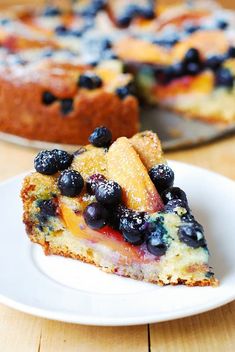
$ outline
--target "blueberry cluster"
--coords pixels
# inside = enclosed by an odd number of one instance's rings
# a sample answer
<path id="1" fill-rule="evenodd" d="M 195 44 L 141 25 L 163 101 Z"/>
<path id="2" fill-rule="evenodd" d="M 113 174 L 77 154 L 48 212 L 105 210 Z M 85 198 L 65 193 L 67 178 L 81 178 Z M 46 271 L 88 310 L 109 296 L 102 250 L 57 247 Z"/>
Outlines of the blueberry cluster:
<path id="1" fill-rule="evenodd" d="M 73 155 L 69 154 L 68 152 L 56 149 L 55 149 L 51 151 L 47 150 L 43 150 L 38 153 L 34 161 L 34 164 L 36 171 L 42 174 L 48 175 L 52 175 L 59 171 L 61 171 L 67 169 L 71 164 L 73 159 Z"/>
<path id="2" fill-rule="evenodd" d="M 48 91 L 44 91 L 42 94 L 42 102 L 43 104 L 48 106 L 52 104 L 57 101 L 61 102 L 60 103 L 60 108 L 62 115 L 66 115 L 73 111 L 73 99 L 71 98 L 65 98 L 61 99 L 57 98 L 54 94 Z"/>
<path id="3" fill-rule="evenodd" d="M 87 72 L 80 75 L 78 80 L 77 85 L 81 88 L 85 88 L 89 90 L 91 90 L 96 89 L 101 87 L 103 83 L 100 77 L 95 74 L 91 72 Z"/>
<path id="4" fill-rule="evenodd" d="M 158 81 L 162 84 L 169 84 L 172 80 L 188 75 L 193 76 L 199 73 L 204 70 L 209 69 L 213 71 L 215 75 L 215 84 L 218 86 L 224 86 L 229 88 L 233 86 L 234 78 L 230 70 L 222 67 L 223 62 L 229 58 L 235 58 L 235 47 L 230 47 L 225 55 L 214 55 L 209 57 L 204 61 L 201 59 L 199 51 L 195 48 L 190 48 L 186 53 L 182 61 L 166 67 L 159 67 L 155 68 L 154 73 Z"/>

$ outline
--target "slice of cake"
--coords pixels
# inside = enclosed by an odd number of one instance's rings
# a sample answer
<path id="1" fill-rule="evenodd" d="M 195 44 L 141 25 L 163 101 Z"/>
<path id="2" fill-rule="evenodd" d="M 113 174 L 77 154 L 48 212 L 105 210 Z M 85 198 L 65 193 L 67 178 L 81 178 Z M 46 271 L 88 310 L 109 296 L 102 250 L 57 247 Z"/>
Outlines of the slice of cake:
<path id="1" fill-rule="evenodd" d="M 195 219 L 189 207 L 185 191 L 173 185 L 175 172 L 166 164 L 158 137 L 152 132 L 148 131 L 137 134 L 131 138 L 121 137 L 112 143 L 112 134 L 106 127 L 99 127 L 88 137 L 91 144 L 79 148 L 73 155 L 61 150 L 43 150 L 35 158 L 36 171 L 25 178 L 21 192 L 24 208 L 24 221 L 30 240 L 41 245 L 47 255 L 56 254 L 94 264 L 103 270 L 119 275 L 162 285 L 169 284 L 185 284 L 191 286 L 217 285 L 217 281 L 208 263 L 209 255 L 203 228 Z"/>

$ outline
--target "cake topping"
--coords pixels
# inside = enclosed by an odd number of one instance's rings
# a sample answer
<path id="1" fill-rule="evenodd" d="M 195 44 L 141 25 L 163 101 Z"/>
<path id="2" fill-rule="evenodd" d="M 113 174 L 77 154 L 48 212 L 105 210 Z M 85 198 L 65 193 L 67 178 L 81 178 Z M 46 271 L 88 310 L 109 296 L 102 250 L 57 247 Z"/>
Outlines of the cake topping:
<path id="1" fill-rule="evenodd" d="M 188 205 L 183 200 L 179 199 L 171 199 L 173 200 L 169 200 L 165 206 L 164 210 L 167 212 L 174 212 L 180 216 L 185 214 L 190 211 Z"/>
<path id="2" fill-rule="evenodd" d="M 86 207 L 86 208 L 83 214 L 86 224 L 93 229 L 99 229 L 103 227 L 107 224 L 109 215 L 107 210 L 102 204 L 95 202 L 90 204 Z"/>
<path id="3" fill-rule="evenodd" d="M 125 98 L 129 95 L 133 95 L 134 93 L 133 86 L 130 82 L 129 84 L 123 87 L 118 87 L 115 92 L 116 92 L 116 94 L 120 97 L 118 98 L 123 99 Z"/>
<path id="4" fill-rule="evenodd" d="M 47 91 L 45 91 L 44 93 L 43 91 L 42 98 L 42 103 L 46 105 L 50 105 L 56 101 L 57 99 L 51 92 Z"/>
<path id="5" fill-rule="evenodd" d="M 234 78 L 232 74 L 228 68 L 221 68 L 216 72 L 215 81 L 216 85 L 219 86 L 224 86 L 228 88 L 232 88 L 234 84 Z"/>
<path id="6" fill-rule="evenodd" d="M 166 236 L 167 232 L 164 226 L 163 225 L 163 219 L 160 217 L 155 219 L 155 221 L 151 222 L 149 228 L 149 233 L 147 241 L 147 248 L 150 253 L 156 256 L 161 256 L 165 254 L 168 246 L 166 240 Z"/>
<path id="7" fill-rule="evenodd" d="M 44 10 L 43 15 L 48 17 L 52 17 L 61 15 L 61 11 L 58 7 L 54 6 L 47 6 Z"/>
<path id="8" fill-rule="evenodd" d="M 68 153 L 68 152 L 61 150 L 55 149 L 51 152 L 55 155 L 57 162 L 57 167 L 59 171 L 62 171 L 68 168 L 71 164 L 73 159 L 73 155 Z"/>
<path id="9" fill-rule="evenodd" d="M 70 197 L 74 197 L 78 196 L 81 192 L 84 186 L 84 181 L 80 173 L 74 170 L 66 170 L 61 173 L 61 174 L 58 180 L 58 187 L 62 195 Z"/>
<path id="10" fill-rule="evenodd" d="M 89 194 L 95 194 L 95 191 L 100 182 L 105 182 L 106 180 L 105 176 L 101 174 L 94 174 L 87 179 L 86 184 L 86 189 Z"/>
<path id="11" fill-rule="evenodd" d="M 201 247 L 206 245 L 203 228 L 198 222 L 194 221 L 193 222 L 183 225 L 179 228 L 178 235 L 180 240 L 189 246 L 195 248 Z"/>
<path id="12" fill-rule="evenodd" d="M 109 147 L 111 143 L 112 139 L 112 135 L 111 131 L 107 128 L 103 126 L 99 126 L 101 127 L 97 127 L 89 137 L 89 142 L 93 145 L 97 147 Z"/>
<path id="13" fill-rule="evenodd" d="M 167 188 L 164 192 L 161 193 L 161 197 L 164 203 L 165 204 L 166 204 L 171 200 L 176 199 L 180 199 L 187 204 L 187 199 L 186 195 L 184 191 L 178 187 L 169 187 L 171 188 Z"/>
<path id="14" fill-rule="evenodd" d="M 61 113 L 64 115 L 66 115 L 73 111 L 73 99 L 71 98 L 64 98 L 66 99 L 61 99 L 60 103 L 61 109 Z"/>
<path id="15" fill-rule="evenodd" d="M 122 233 L 122 234 L 126 241 L 134 245 L 138 245 L 142 244 L 145 240 L 146 236 L 146 225 L 145 213 L 143 212 L 136 212 L 129 209 L 125 209 L 120 215 L 119 224 L 119 229 Z"/>
<path id="16" fill-rule="evenodd" d="M 155 166 L 149 171 L 149 175 L 151 179 L 160 194 L 162 192 L 173 185 L 174 179 L 174 173 L 173 171 L 168 165 L 164 164 L 160 164 Z"/>
<path id="17" fill-rule="evenodd" d="M 58 170 L 57 160 L 56 156 L 52 151 L 46 150 L 41 150 L 37 155 L 34 161 L 34 164 L 36 171 L 42 174 L 48 175 L 52 175 L 56 173 Z"/>
<path id="18" fill-rule="evenodd" d="M 93 73 L 87 72 L 88 73 L 81 74 L 79 77 L 78 81 L 78 85 L 79 87 L 84 88 L 91 90 L 96 89 L 101 87 L 103 82 L 102 81 L 100 77 Z"/>
<path id="19" fill-rule="evenodd" d="M 95 189 L 95 195 L 97 200 L 101 203 L 105 205 L 114 205 L 120 203 L 122 199 L 122 190 L 118 183 L 110 180 L 109 180 L 105 182 L 98 182 L 98 183 Z"/>
<path id="20" fill-rule="evenodd" d="M 235 58 L 235 47 L 234 46 L 230 46 L 228 50 L 227 54 L 229 58 Z"/>

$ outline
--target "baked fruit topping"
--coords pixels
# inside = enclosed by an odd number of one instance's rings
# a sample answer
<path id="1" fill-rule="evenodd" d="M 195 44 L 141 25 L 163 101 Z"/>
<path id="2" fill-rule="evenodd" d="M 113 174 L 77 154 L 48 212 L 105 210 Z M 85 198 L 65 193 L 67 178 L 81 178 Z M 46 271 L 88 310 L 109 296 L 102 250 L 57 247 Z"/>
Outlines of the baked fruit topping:
<path id="1" fill-rule="evenodd" d="M 112 134 L 106 127 L 97 127 L 88 139 L 94 144 L 82 147 L 72 155 L 60 150 L 41 151 L 35 159 L 36 172 L 26 177 L 21 192 L 24 208 L 24 221 L 28 235 L 32 241 L 43 245 L 46 254 L 57 254 L 70 257 L 94 264 L 109 272 L 141 280 L 162 284 L 215 285 L 217 281 L 208 264 L 208 251 L 203 228 L 193 216 L 184 191 L 174 185 L 174 171 L 165 163 L 159 139 L 153 132 L 147 131 L 134 136 L 130 140 L 122 136 L 111 144 Z"/>

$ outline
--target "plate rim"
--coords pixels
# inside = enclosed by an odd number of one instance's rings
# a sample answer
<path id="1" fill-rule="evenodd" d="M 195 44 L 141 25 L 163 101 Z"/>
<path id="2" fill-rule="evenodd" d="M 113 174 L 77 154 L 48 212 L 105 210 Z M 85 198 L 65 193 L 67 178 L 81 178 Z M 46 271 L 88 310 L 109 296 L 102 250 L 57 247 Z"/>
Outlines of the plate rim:
<path id="1" fill-rule="evenodd" d="M 14 300 L 0 293 L 0 303 L 24 313 L 43 318 L 69 323 L 73 323 L 85 325 L 102 326 L 123 326 L 147 324 L 173 320 L 196 315 L 215 309 L 235 300 L 235 290 L 224 298 L 201 305 L 198 308 L 194 306 L 186 308 L 182 311 L 181 309 L 174 310 L 173 313 L 155 313 L 152 315 L 145 316 L 125 317 L 97 317 L 86 315 L 81 315 L 61 312 L 61 311 L 40 308 Z M 235 188 L 235 182 L 230 178 L 213 171 L 192 164 L 174 160 L 166 160 L 171 164 L 177 164 L 183 167 L 188 166 L 194 169 L 206 171 L 211 177 L 215 176 L 230 182 L 231 182 Z M 31 170 L 19 174 L 5 180 L 0 183 L 0 188 L 1 188 L 10 183 L 22 180 L 24 176 L 33 171 Z"/>

